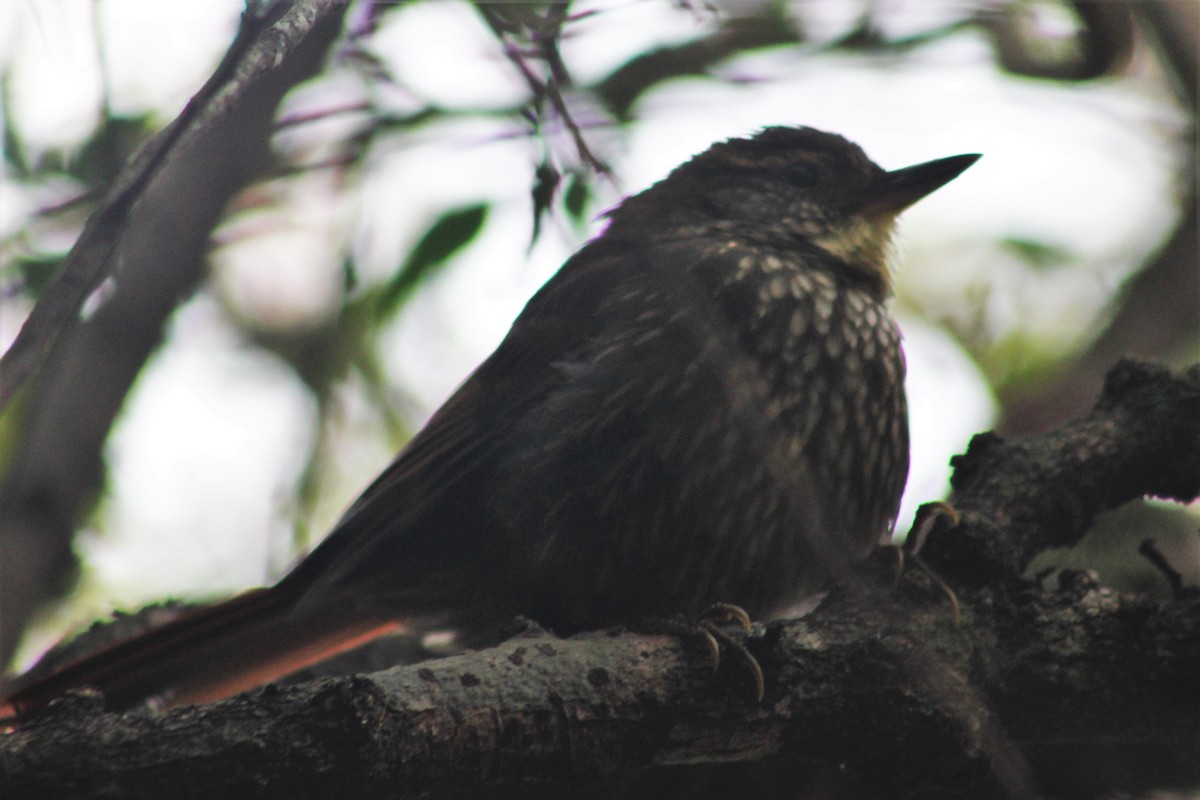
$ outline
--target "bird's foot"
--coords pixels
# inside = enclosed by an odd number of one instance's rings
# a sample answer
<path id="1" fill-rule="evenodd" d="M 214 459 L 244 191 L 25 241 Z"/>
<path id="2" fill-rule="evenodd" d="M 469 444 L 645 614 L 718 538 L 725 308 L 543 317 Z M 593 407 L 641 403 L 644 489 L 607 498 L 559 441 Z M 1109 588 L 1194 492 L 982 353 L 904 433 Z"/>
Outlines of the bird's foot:
<path id="1" fill-rule="evenodd" d="M 756 702 L 761 703 L 765 694 L 765 679 L 763 670 L 758 660 L 749 650 L 743 640 L 753 632 L 753 625 L 747 612 L 739 606 L 728 603 L 717 603 L 708 607 L 694 620 L 681 617 L 647 620 L 641 627 L 649 632 L 664 633 L 676 636 L 690 643 L 698 643 L 708 654 L 713 671 L 717 672 L 722 662 L 722 652 L 735 655 L 738 661 L 745 666 L 753 680 Z M 735 628 L 735 634 L 728 630 L 731 626 Z"/>
<path id="2" fill-rule="evenodd" d="M 920 551 L 928 535 L 939 525 L 957 526 L 961 519 L 957 511 L 949 502 L 935 501 L 921 505 L 917 510 L 912 527 L 903 544 L 897 547 L 893 546 L 885 548 L 894 552 L 895 571 L 893 585 L 897 587 L 909 564 L 929 579 L 946 600 L 950 608 L 954 625 L 958 626 L 961 621 L 961 606 L 956 594 L 946 582 L 924 562 L 920 555 Z"/>

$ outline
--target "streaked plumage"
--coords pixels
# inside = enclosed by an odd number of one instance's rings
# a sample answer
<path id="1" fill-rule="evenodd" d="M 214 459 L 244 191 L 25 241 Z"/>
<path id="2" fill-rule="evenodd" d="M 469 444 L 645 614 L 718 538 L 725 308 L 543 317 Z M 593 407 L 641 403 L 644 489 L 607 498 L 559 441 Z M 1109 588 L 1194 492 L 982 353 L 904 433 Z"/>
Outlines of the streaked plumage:
<path id="1" fill-rule="evenodd" d="M 166 687 L 187 700 L 211 696 L 199 683 L 226 660 L 259 661 L 397 618 L 414 627 L 454 627 L 472 641 L 485 641 L 500 621 L 520 613 L 563 633 L 673 614 L 696 614 L 715 602 L 735 603 L 756 617 L 777 614 L 828 584 L 890 534 L 909 466 L 901 337 L 886 308 L 890 287 L 886 257 L 895 214 L 973 164 L 976 156 L 959 156 L 886 173 L 845 138 L 807 128 L 770 128 L 754 137 L 719 143 L 611 212 L 608 229 L 573 257 L 531 300 L 500 347 L 477 369 L 348 512 L 327 540 L 277 585 L 233 614 L 219 611 L 166 637 L 199 677 L 182 679 L 147 660 L 122 667 L 123 700 Z M 129 677 L 158 669 L 140 685 Z"/>

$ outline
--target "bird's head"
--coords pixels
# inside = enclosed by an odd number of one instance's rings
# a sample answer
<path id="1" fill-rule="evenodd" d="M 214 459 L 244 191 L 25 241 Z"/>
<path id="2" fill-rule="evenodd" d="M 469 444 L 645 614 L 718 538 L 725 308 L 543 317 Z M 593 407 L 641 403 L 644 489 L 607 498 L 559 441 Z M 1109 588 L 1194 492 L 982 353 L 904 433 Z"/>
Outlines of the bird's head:
<path id="1" fill-rule="evenodd" d="M 761 237 L 780 247 L 801 238 L 849 265 L 886 279 L 888 248 L 897 214 L 962 173 L 980 157 L 975 154 L 948 157 L 889 172 L 871 161 L 859 146 L 838 135 L 804 127 L 770 127 L 752 137 L 731 139 L 716 144 L 674 170 L 668 177 L 614 212 L 614 221 L 628 214 L 640 224 L 688 227 L 716 223 L 736 231 Z"/>

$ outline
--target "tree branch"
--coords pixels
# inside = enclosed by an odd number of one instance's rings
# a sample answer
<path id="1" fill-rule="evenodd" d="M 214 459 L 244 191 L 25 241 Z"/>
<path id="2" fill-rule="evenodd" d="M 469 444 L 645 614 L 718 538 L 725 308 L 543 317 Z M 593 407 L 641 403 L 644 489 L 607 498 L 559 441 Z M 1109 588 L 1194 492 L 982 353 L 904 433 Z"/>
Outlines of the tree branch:
<path id="1" fill-rule="evenodd" d="M 10 449 L 0 493 L 6 523 L 0 527 L 0 604 L 6 615 L 0 633 L 0 665 L 7 663 L 30 614 L 64 585 L 74 562 L 69 543 L 77 520 L 102 483 L 101 448 L 119 408 L 143 364 L 159 344 L 167 318 L 203 279 L 210 234 L 228 201 L 270 162 L 268 147 L 275 110 L 287 91 L 316 72 L 337 30 L 344 5 L 336 0 L 298 0 L 276 5 L 282 10 L 275 22 L 245 17 L 242 30 L 214 75 L 177 118 L 134 157 L 89 220 L 51 287 L 47 288 L 0 365 L 0 407 L 37 371 L 37 380 L 25 393 L 19 439 Z M 113 292 L 87 321 L 78 321 L 82 302 L 106 279 L 113 279 Z"/>
<path id="2" fill-rule="evenodd" d="M 283 689 L 268 687 L 224 702 L 158 714 L 101 714 L 98 696 L 77 695 L 60 701 L 30 728 L 0 740 L 0 770 L 10 799 L 73 795 L 78 798 L 176 797 L 418 797 L 519 780 L 574 781 L 651 765 L 792 758 L 839 763 L 890 797 L 913 796 L 914 787 L 943 786 L 951 797 L 1031 797 L 1031 774 L 1064 783 L 1059 766 L 1069 756 L 1088 781 L 1140 790 L 1200 780 L 1200 742 L 1195 675 L 1200 667 L 1200 599 L 1195 596 L 1168 609 L 1089 586 L 1058 597 L 1027 596 L 998 602 L 998 595 L 982 591 L 966 599 L 967 624 L 953 629 L 944 607 L 931 603 L 896 618 L 887 608 L 834 601 L 807 620 L 769 626 L 748 642 L 768 672 L 768 699 L 755 707 L 747 678 L 727 665 L 715 680 L 701 654 L 664 637 L 594 634 L 563 641 L 542 632 L 487 650 L 368 675 L 325 680 Z M 1012 750 L 1016 767 L 997 770 L 999 758 Z M 1057 789 L 1078 791 L 1079 773 Z"/>
<path id="3" fill-rule="evenodd" d="M 746 643 L 767 672 L 766 700 L 754 705 L 748 679 L 729 658 L 715 679 L 701 654 L 667 637 L 611 632 L 560 640 L 538 630 L 486 650 L 367 675 L 262 689 L 219 703 L 158 714 L 103 714 L 100 698 L 81 693 L 60 700 L 26 729 L 0 739 L 0 772 L 9 798 L 182 796 L 209 797 L 418 797 L 533 781 L 562 785 L 652 766 L 786 759 L 804 764 L 838 764 L 881 796 L 966 798 L 1095 797 L 1112 792 L 1200 786 L 1200 592 L 1186 591 L 1172 604 L 1117 594 L 1078 574 L 1046 593 L 1013 571 L 1036 546 L 1069 540 L 1097 511 L 1132 493 L 1169 493 L 1185 499 L 1200 490 L 1196 459 L 1200 366 L 1178 377 L 1145 365 L 1126 363 L 1115 368 L 1093 413 L 1057 432 L 1017 443 L 987 438 L 959 461 L 955 485 L 965 524 L 931 533 L 924 553 L 943 557 L 944 577 L 960 582 L 963 623 L 955 627 L 944 603 L 923 589 L 917 572 L 893 595 L 867 582 L 836 594 L 803 620 L 759 626 Z M 991 564 L 990 581 L 975 580 L 977 563 Z M 985 530 L 998 538 L 976 555 Z"/>
<path id="4" fill-rule="evenodd" d="M 1041 550 L 1075 544 L 1085 535 L 1096 515 L 1144 495 L 1190 502 L 1200 494 L 1200 364 L 1176 376 L 1164 368 L 1132 361 L 1121 361 L 1108 373 L 1102 394 L 1091 412 L 1055 430 L 1035 437 L 1004 439 L 992 433 L 975 436 L 966 454 L 953 459 L 952 501 L 964 521 L 958 528 L 934 530 L 921 552 L 940 575 L 976 585 L 1018 577 Z"/>

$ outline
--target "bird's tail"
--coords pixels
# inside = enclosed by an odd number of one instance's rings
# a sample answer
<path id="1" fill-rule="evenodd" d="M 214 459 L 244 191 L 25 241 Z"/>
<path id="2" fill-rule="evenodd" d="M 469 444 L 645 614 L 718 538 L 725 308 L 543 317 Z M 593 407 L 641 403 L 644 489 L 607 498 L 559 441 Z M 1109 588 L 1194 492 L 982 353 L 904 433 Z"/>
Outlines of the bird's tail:
<path id="1" fill-rule="evenodd" d="M 0 726 L 17 724 L 68 690 L 89 687 L 102 693 L 108 709 L 121 710 L 147 701 L 165 707 L 216 700 L 267 683 L 400 628 L 398 622 L 364 616 L 347 604 L 297 618 L 291 612 L 295 594 L 274 587 L 249 591 L 221 604 L 188 610 L 171 621 L 28 679 L 17 679 L 0 706 Z"/>

